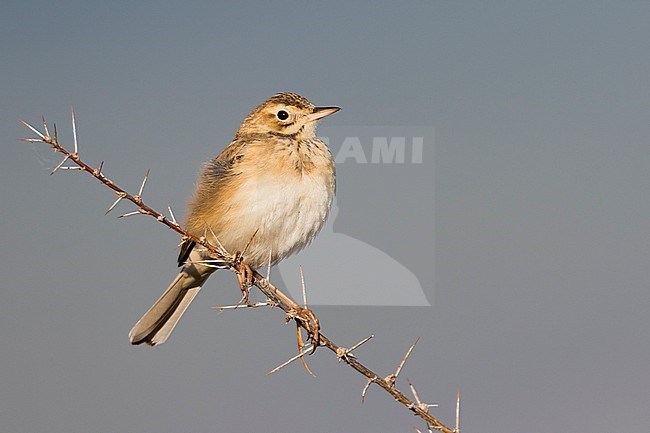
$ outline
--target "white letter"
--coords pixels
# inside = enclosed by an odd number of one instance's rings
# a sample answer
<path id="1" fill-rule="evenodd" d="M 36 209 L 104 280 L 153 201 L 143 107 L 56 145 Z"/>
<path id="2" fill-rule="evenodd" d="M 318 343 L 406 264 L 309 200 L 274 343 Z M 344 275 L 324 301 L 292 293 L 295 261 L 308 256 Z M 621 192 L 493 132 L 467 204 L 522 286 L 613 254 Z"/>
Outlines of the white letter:
<path id="1" fill-rule="evenodd" d="M 367 161 L 361 145 L 359 137 L 346 137 L 343 142 L 335 158 L 335 163 L 343 163 L 348 158 L 354 158 L 357 163 L 363 164 L 367 163 Z"/>
<path id="2" fill-rule="evenodd" d="M 389 145 L 387 137 L 373 137 L 373 141 L 371 163 L 392 163 L 394 162 L 399 163 L 404 163 L 405 159 L 405 137 L 391 137 Z"/>

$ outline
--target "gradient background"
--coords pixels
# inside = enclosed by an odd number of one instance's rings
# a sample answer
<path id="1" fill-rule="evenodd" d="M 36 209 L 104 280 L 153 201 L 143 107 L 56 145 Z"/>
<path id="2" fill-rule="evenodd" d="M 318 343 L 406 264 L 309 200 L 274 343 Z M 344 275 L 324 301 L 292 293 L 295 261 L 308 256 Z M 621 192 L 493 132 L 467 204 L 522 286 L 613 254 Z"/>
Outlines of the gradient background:
<path id="1" fill-rule="evenodd" d="M 238 293 L 229 274 L 214 277 L 168 343 L 156 349 L 129 346 L 127 332 L 173 278 L 177 237 L 160 225 L 140 217 L 122 220 L 102 215 L 114 197 L 98 183 L 69 172 L 46 175 L 57 162 L 49 151 L 14 140 L 30 134 L 18 124 L 19 116 L 36 122 L 41 112 L 59 124 L 63 141 L 70 143 L 68 107 L 77 109 L 82 155 L 90 162 L 104 161 L 107 175 L 135 192 L 147 167 L 153 170 L 145 198 L 160 210 L 170 201 L 179 215 L 200 162 L 221 151 L 248 110 L 276 91 L 294 90 L 319 103 L 345 107 L 321 127 L 322 134 L 335 125 L 427 125 L 435 127 L 435 216 L 421 224 L 435 233 L 435 247 L 417 251 L 436 270 L 434 307 L 318 307 L 316 311 L 328 336 L 347 346 L 372 333 L 377 337 L 356 354 L 380 374 L 390 373 L 415 336 L 423 337 L 397 384 L 406 390 L 405 378 L 413 380 L 423 398 L 442 404 L 433 414 L 452 425 L 455 389 L 463 392 L 462 427 L 465 432 L 621 431 L 644 432 L 650 430 L 650 289 L 650 121 L 650 57 L 648 53 L 650 6 L 645 2 L 412 2 L 408 3 L 350 2 L 239 4 L 128 2 L 23 2 L 4 5 L 0 20 L 1 77 L 0 248 L 0 431 L 5 432 L 364 432 L 407 432 L 416 419 L 384 393 L 372 387 L 363 406 L 359 400 L 364 379 L 323 350 L 309 360 L 318 377 L 313 380 L 296 364 L 269 378 L 264 373 L 294 353 L 294 333 L 276 310 L 216 313 L 209 305 L 231 303 Z M 400 239 L 382 240 L 382 211 L 361 226 L 354 216 L 363 201 L 347 191 L 381 191 L 385 209 L 399 209 L 403 192 L 388 179 L 380 185 L 365 181 L 366 171 L 350 169 L 347 181 L 340 180 L 340 212 L 333 229 L 393 253 L 383 243 L 400 244 Z M 406 238 L 420 226 L 403 225 Z M 332 269 L 332 285 L 345 278 Z"/>

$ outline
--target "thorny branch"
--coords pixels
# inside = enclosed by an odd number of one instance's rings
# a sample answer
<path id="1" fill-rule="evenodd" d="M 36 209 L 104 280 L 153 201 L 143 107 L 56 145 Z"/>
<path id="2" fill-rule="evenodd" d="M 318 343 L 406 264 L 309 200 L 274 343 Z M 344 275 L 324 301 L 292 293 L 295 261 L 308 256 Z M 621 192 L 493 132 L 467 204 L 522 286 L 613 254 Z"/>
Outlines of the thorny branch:
<path id="1" fill-rule="evenodd" d="M 368 379 L 363 395 L 373 383 L 383 389 L 404 406 L 425 421 L 429 430 L 433 429 L 446 433 L 459 433 L 459 394 L 456 409 L 456 428 L 451 429 L 429 413 L 429 406 L 420 402 L 416 393 L 414 402 L 395 387 L 396 379 L 417 341 L 410 348 L 400 363 L 396 372 L 383 378 L 362 364 L 351 352 L 372 337 L 368 337 L 349 349 L 338 345 L 319 332 L 318 320 L 306 306 L 301 307 L 278 289 L 268 279 L 252 269 L 252 284 L 260 290 L 268 299 L 265 305 L 277 306 L 287 314 L 287 320 L 294 319 L 298 326 L 303 328 L 311 338 L 311 349 L 308 344 L 296 356 L 270 372 L 276 371 L 280 368 L 314 350 L 318 346 L 326 347 L 336 355 L 339 362 L 342 360 Z M 212 245 L 205 236 L 199 238 L 180 227 L 169 207 L 171 219 L 153 209 L 144 203 L 142 196 L 149 174 L 148 169 L 137 195 L 132 195 L 105 176 L 103 172 L 103 162 L 97 167 L 93 167 L 84 162 L 79 156 L 75 114 L 71 109 L 74 151 L 69 151 L 59 143 L 56 124 L 51 135 L 44 118 L 42 118 L 43 133 L 21 118 L 21 122 L 39 137 L 18 139 L 27 142 L 41 142 L 50 145 L 54 151 L 63 155 L 63 159 L 50 174 L 53 174 L 60 169 L 85 171 L 111 189 L 118 196 L 106 213 L 112 211 L 122 199 L 129 201 L 137 206 L 137 210 L 120 216 L 123 217 L 139 214 L 151 216 L 186 239 L 191 240 L 207 249 L 219 264 L 228 268 L 235 273 L 239 272 L 241 264 L 238 257 L 232 256 L 220 246 Z M 64 165 L 69 161 L 75 165 Z M 306 297 L 303 291 L 304 302 Z"/>

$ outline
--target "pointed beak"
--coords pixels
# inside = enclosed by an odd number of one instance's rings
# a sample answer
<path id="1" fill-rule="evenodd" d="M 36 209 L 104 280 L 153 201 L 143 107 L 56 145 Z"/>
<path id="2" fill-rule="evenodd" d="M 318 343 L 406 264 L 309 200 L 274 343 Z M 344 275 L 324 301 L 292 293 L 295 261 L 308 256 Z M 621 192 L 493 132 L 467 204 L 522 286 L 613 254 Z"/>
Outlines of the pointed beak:
<path id="1" fill-rule="evenodd" d="M 313 122 L 333 114 L 339 111 L 341 107 L 315 107 L 312 114 L 307 115 L 308 122 Z"/>

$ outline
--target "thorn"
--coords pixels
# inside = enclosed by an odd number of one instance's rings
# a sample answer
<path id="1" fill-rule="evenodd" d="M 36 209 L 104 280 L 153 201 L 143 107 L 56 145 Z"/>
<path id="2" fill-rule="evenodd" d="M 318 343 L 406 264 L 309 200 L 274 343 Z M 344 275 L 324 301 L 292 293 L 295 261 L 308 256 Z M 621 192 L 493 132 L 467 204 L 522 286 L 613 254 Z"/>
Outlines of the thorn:
<path id="1" fill-rule="evenodd" d="M 268 376 L 278 371 L 282 368 L 290 364 L 291 363 L 307 354 L 311 349 L 311 344 L 306 345 L 301 352 L 275 368 L 266 373 L 265 376 Z"/>
<path id="2" fill-rule="evenodd" d="M 66 155 L 62 161 L 58 164 L 50 174 L 51 175 L 52 175 L 63 166 L 63 165 L 70 157 L 70 155 Z"/>
<path id="3" fill-rule="evenodd" d="M 243 308 L 254 308 L 263 306 L 262 303 L 254 304 L 247 304 L 245 303 L 246 299 L 246 296 L 242 296 L 242 297 L 238 302 L 238 303 L 234 305 L 222 306 L 214 306 L 209 308 L 218 309 L 222 312 L 226 310 L 235 310 Z"/>
<path id="4" fill-rule="evenodd" d="M 40 141 L 44 141 L 45 140 L 45 136 L 35 128 L 24 120 L 20 118 L 20 122 L 24 125 L 30 129 L 40 137 L 41 137 L 42 140 Z"/>
<path id="5" fill-rule="evenodd" d="M 267 267 L 266 279 L 269 280 L 270 280 L 271 270 L 272 250 L 273 249 L 270 249 L 269 254 L 269 259 Z"/>
<path id="6" fill-rule="evenodd" d="M 178 225 L 177 221 L 170 205 L 168 203 L 168 208 L 171 218 L 172 222 L 177 225 Z"/>
<path id="7" fill-rule="evenodd" d="M 76 127 L 75 114 L 74 110 L 71 106 L 71 116 L 73 133 L 74 149 L 74 155 L 78 155 L 78 144 Z"/>
<path id="8" fill-rule="evenodd" d="M 43 114 L 41 115 L 42 119 L 42 122 L 45 134 L 45 137 L 49 138 L 50 136 L 48 128 Z"/>
<path id="9" fill-rule="evenodd" d="M 225 261 L 217 259 L 206 259 L 208 260 L 191 261 L 187 261 L 184 263 L 191 264 L 195 264 L 211 268 L 218 269 L 227 269 L 229 266 Z"/>
<path id="10" fill-rule="evenodd" d="M 418 407 L 422 410 L 428 413 L 430 408 L 435 407 L 439 407 L 439 405 L 437 404 L 430 404 L 424 403 L 421 401 L 419 396 L 413 384 L 407 379 L 408 384 L 415 399 Z"/>
<path id="11" fill-rule="evenodd" d="M 460 403 L 461 399 L 460 394 L 460 389 L 458 389 L 457 392 L 456 410 L 455 427 L 454 432 L 456 433 L 460 433 Z"/>
<path id="12" fill-rule="evenodd" d="M 259 230 L 259 227 L 253 234 L 248 242 L 245 247 L 243 251 L 241 252 L 240 257 L 244 257 L 244 256 L 247 251 L 253 240 L 257 234 Z"/>
<path id="13" fill-rule="evenodd" d="M 137 198 L 141 198 L 144 189 L 148 178 L 149 177 L 150 169 L 148 169 L 142 183 L 138 193 L 136 196 Z"/>
<path id="14" fill-rule="evenodd" d="M 223 245 L 222 245 L 214 231 L 212 230 L 211 226 L 206 224 L 207 228 L 209 229 L 211 234 L 213 237 L 220 254 L 224 257 L 230 257 L 229 253 L 227 251 Z"/>
<path id="15" fill-rule="evenodd" d="M 139 214 L 143 214 L 142 210 L 140 209 L 138 209 L 138 210 L 121 215 L 117 218 L 123 218 Z"/>
<path id="16" fill-rule="evenodd" d="M 241 302 L 236 305 L 220 306 L 215 306 L 209 307 L 213 309 L 217 309 L 221 311 L 234 309 L 251 308 L 268 307 L 266 306 L 271 307 L 275 306 L 274 304 L 267 302 L 260 302 L 248 305 L 244 304 L 241 303 Z"/>
<path id="17" fill-rule="evenodd" d="M 361 398 L 362 403 L 364 403 L 365 399 L 365 396 L 367 391 L 373 382 L 374 382 L 378 379 L 376 376 L 368 380 L 362 391 Z"/>
<path id="18" fill-rule="evenodd" d="M 373 338 L 374 338 L 374 335 L 370 335 L 354 345 L 350 348 L 349 347 L 348 352 L 350 352 L 356 349 L 367 342 Z"/>
<path id="19" fill-rule="evenodd" d="M 61 167 L 61 170 L 83 170 L 83 168 L 78 166 L 65 166 Z"/>
<path id="20" fill-rule="evenodd" d="M 102 175 L 102 171 L 104 163 L 104 161 L 101 161 L 98 167 L 93 171 L 93 175 L 97 177 L 103 176 Z"/>
<path id="21" fill-rule="evenodd" d="M 410 380 L 407 379 L 407 382 L 415 399 L 417 404 L 419 405 L 423 404 L 422 403 L 417 392 L 415 388 L 410 381 Z"/>
<path id="22" fill-rule="evenodd" d="M 55 142 L 58 146 L 58 133 L 56 123 L 53 124 L 54 132 L 54 144 Z"/>
<path id="23" fill-rule="evenodd" d="M 43 142 L 43 140 L 39 138 L 19 138 L 16 140 L 20 141 L 27 142 Z"/>
<path id="24" fill-rule="evenodd" d="M 301 265 L 300 264 L 299 269 L 301 281 L 301 285 L 303 301 L 303 308 L 308 308 L 306 292 L 306 288 L 305 283 L 303 270 Z"/>
<path id="25" fill-rule="evenodd" d="M 367 342 L 374 337 L 374 335 L 370 335 L 356 344 L 349 348 L 345 348 L 341 347 L 338 348 L 336 353 L 339 363 L 343 358 L 349 363 L 348 357 L 355 357 L 351 352 Z"/>
<path id="26" fill-rule="evenodd" d="M 119 196 L 118 197 L 115 201 L 109 208 L 105 213 L 105 215 L 106 215 L 112 211 L 123 198 L 125 198 L 126 194 L 122 192 L 118 193 L 115 193 Z"/>
<path id="27" fill-rule="evenodd" d="M 392 386 L 394 386 L 394 384 L 404 365 L 406 361 L 412 352 L 420 337 L 417 337 L 402 359 L 395 373 L 391 375 L 388 376 L 385 380 Z"/>

